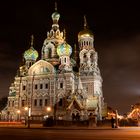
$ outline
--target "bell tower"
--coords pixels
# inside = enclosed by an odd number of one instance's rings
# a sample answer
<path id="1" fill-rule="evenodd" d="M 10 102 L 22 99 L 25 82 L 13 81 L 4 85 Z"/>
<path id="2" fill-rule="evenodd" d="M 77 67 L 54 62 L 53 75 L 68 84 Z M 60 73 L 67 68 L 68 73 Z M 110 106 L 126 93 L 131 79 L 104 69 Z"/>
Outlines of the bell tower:
<path id="1" fill-rule="evenodd" d="M 79 32 L 78 36 L 78 40 L 80 51 L 79 55 L 80 59 L 80 67 L 79 69 L 80 73 L 84 73 L 87 74 L 92 73 L 96 70 L 94 69 L 98 69 L 97 62 L 98 57 L 94 47 L 94 36 L 91 30 L 89 30 L 87 23 L 86 16 L 84 16 L 84 28 L 83 30 Z"/>

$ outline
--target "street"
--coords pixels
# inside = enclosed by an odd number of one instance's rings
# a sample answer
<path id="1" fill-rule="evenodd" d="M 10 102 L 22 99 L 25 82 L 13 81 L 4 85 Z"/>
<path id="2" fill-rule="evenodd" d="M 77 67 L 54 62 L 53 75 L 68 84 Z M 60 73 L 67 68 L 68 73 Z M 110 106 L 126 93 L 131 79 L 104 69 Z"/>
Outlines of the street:
<path id="1" fill-rule="evenodd" d="M 131 140 L 139 140 L 140 138 L 140 128 L 138 127 L 133 127 L 131 128 L 122 128 L 112 129 L 108 128 L 96 129 L 64 129 L 66 128 L 60 129 L 53 129 L 43 128 L 45 129 L 39 128 L 34 128 L 30 129 L 24 128 L 0 128 L 0 140 L 40 140 Z"/>

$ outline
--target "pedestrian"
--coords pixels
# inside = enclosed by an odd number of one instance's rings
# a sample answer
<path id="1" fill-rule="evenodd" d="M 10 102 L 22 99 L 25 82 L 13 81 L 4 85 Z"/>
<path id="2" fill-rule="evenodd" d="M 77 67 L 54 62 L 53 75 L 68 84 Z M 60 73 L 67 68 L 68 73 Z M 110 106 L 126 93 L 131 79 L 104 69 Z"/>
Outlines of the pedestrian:
<path id="1" fill-rule="evenodd" d="M 111 124 L 112 128 L 115 128 L 115 120 L 112 116 L 111 120 Z"/>

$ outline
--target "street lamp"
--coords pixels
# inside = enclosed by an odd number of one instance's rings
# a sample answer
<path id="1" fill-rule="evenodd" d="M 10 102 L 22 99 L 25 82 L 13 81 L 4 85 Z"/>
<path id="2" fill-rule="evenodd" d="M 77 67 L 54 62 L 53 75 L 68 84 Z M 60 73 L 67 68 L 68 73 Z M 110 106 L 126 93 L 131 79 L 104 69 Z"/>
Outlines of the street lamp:
<path id="1" fill-rule="evenodd" d="M 46 109 L 47 111 L 47 118 L 51 117 L 50 116 L 50 112 L 52 111 L 51 107 L 48 106 Z"/>
<path id="2" fill-rule="evenodd" d="M 28 107 L 27 107 L 24 108 L 26 112 L 28 109 Z"/>
<path id="3" fill-rule="evenodd" d="M 120 127 L 119 126 L 118 121 L 118 111 L 116 109 L 115 114 L 116 124 L 116 128 Z"/>
<path id="4" fill-rule="evenodd" d="M 50 112 L 51 111 L 51 107 L 47 107 L 47 111 Z"/>
<path id="5" fill-rule="evenodd" d="M 25 107 L 24 110 L 27 111 L 28 111 L 27 118 L 28 129 L 29 127 L 30 129 L 30 120 L 31 112 L 31 108 L 27 107 Z M 26 123 L 26 118 L 25 120 L 25 125 Z"/>

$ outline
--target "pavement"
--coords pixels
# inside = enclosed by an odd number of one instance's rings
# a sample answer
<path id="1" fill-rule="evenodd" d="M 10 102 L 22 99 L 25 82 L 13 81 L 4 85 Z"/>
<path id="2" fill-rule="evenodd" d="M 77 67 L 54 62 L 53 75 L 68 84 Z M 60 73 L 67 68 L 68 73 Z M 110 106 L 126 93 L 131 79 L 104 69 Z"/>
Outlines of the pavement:
<path id="1" fill-rule="evenodd" d="M 69 126 L 59 126 L 45 127 L 41 124 L 30 124 L 30 129 L 51 129 L 60 130 L 58 129 L 63 130 L 76 130 L 76 129 L 80 130 L 84 130 L 97 129 L 114 129 L 116 128 L 111 128 L 111 126 L 104 126 L 100 127 L 92 126 L 83 126 L 85 127 L 81 126 L 77 126 L 75 125 Z M 18 122 L 2 123 L 0 121 L 0 128 L 21 128 L 25 129 L 23 128 L 28 128 L 28 126 L 22 123 Z"/>

